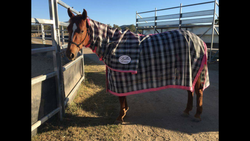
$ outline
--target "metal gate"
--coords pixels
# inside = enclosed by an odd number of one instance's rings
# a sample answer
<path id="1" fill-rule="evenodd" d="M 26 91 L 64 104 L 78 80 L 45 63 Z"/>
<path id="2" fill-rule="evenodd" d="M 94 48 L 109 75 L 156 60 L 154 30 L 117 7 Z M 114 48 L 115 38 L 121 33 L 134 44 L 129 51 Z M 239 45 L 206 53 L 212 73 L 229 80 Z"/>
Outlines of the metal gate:
<path id="1" fill-rule="evenodd" d="M 63 50 L 67 47 L 67 44 L 64 44 L 63 28 L 61 28 L 62 40 L 60 40 L 60 32 L 59 25 L 67 26 L 68 23 L 59 22 L 58 17 L 58 4 L 66 8 L 71 8 L 71 11 L 77 14 L 82 14 L 60 0 L 49 0 L 49 7 L 50 19 L 45 19 L 31 18 L 31 23 L 41 24 L 41 29 L 43 33 L 42 38 L 44 42 L 44 35 L 43 24 L 47 24 L 51 25 L 51 30 L 52 46 L 33 49 L 31 51 L 31 55 L 38 53 L 53 52 L 53 59 L 54 71 L 46 74 L 44 74 L 31 78 L 31 129 L 32 135 L 36 134 L 36 130 L 39 126 L 50 118 L 57 113 L 61 121 L 65 111 L 64 108 L 68 101 L 74 98 L 77 90 L 85 77 L 84 70 L 84 65 L 83 48 L 79 57 L 74 60 L 63 66 L 62 65 L 62 59 L 61 55 L 65 54 Z"/>

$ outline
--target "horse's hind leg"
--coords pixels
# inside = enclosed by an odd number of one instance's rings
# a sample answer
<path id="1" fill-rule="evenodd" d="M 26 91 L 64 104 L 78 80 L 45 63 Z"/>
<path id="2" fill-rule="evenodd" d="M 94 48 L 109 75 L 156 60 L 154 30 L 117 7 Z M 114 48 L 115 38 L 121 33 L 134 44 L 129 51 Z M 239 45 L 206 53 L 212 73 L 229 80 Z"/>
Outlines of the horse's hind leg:
<path id="1" fill-rule="evenodd" d="M 188 116 L 189 115 L 189 111 L 191 111 L 193 107 L 193 100 L 194 92 L 188 91 L 188 99 L 186 109 L 184 111 L 183 116 Z"/>
<path id="2" fill-rule="evenodd" d="M 202 112 L 203 98 L 203 91 L 200 79 L 200 77 L 199 77 L 196 83 L 195 88 L 195 92 L 197 96 L 197 108 L 196 113 L 194 117 L 199 121 L 201 120 L 200 116 Z"/>
<path id="3" fill-rule="evenodd" d="M 126 96 L 121 96 L 120 98 L 119 96 L 120 107 L 120 111 L 119 115 L 116 120 L 115 123 L 119 123 L 125 121 L 122 119 L 126 116 L 126 112 L 127 112 L 129 108 L 127 104 Z"/>

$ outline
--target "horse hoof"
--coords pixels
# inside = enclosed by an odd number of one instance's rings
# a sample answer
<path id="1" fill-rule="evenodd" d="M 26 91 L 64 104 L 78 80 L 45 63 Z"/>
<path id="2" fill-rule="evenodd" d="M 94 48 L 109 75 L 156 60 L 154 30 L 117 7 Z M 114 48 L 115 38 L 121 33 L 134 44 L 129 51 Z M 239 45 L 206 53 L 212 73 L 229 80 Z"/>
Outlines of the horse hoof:
<path id="1" fill-rule="evenodd" d="M 129 109 L 129 107 L 126 108 L 128 109 L 124 110 L 127 112 Z"/>
<path id="2" fill-rule="evenodd" d="M 201 118 L 193 117 L 195 118 L 191 121 L 196 122 L 200 122 L 201 120 Z"/>
<path id="3" fill-rule="evenodd" d="M 189 114 L 185 112 L 184 112 L 180 115 L 183 117 L 189 117 Z"/>
<path id="4" fill-rule="evenodd" d="M 120 120 L 115 120 L 114 124 L 122 124 L 124 122 Z"/>

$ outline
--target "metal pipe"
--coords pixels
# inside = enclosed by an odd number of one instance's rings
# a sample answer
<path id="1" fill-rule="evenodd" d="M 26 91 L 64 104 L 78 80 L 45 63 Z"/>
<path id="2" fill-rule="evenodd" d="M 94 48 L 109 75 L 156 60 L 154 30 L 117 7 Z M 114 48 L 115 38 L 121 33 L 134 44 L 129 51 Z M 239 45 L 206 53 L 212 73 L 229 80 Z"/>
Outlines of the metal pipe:
<path id="1" fill-rule="evenodd" d="M 64 7 L 66 8 L 70 8 L 71 11 L 77 14 L 81 14 L 81 12 L 79 12 L 68 5 L 62 1 L 60 0 L 58 0 L 58 4 L 59 4 Z"/>
<path id="2" fill-rule="evenodd" d="M 59 106 L 58 108 L 52 111 L 52 112 L 45 116 L 40 120 L 39 120 L 31 126 L 31 131 L 35 130 L 37 128 L 46 121 L 58 112 L 59 112 L 61 108 Z"/>
<path id="3" fill-rule="evenodd" d="M 181 29 L 181 24 L 182 12 L 182 3 L 180 3 L 180 7 L 179 20 L 179 29 Z"/>
<path id="4" fill-rule="evenodd" d="M 31 54 L 34 54 L 44 52 L 54 51 L 55 49 L 55 47 L 53 46 L 51 47 L 47 47 L 39 48 L 31 49 Z"/>
<path id="5" fill-rule="evenodd" d="M 155 22 L 154 29 L 154 33 L 156 33 L 156 26 L 157 22 L 156 24 L 157 16 L 157 8 L 155 8 L 155 17 L 154 24 Z"/>
<path id="6" fill-rule="evenodd" d="M 62 118 L 63 114 L 61 101 L 62 101 L 61 97 L 62 93 L 61 86 L 60 73 L 59 68 L 60 70 L 60 65 L 58 59 L 60 59 L 60 57 L 58 53 L 60 48 L 58 48 L 59 42 L 57 36 L 58 36 L 57 33 L 58 33 L 56 29 L 57 25 L 55 24 L 59 23 L 55 21 L 58 20 L 58 16 L 56 16 L 57 12 L 57 6 L 54 5 L 58 5 L 57 4 L 55 0 L 49 0 L 49 8 L 50 18 L 53 22 L 53 23 L 51 27 L 52 33 L 51 32 L 52 38 L 52 45 L 55 46 L 55 51 L 53 51 L 53 58 L 54 70 L 56 73 L 56 81 L 57 99 L 57 107 L 61 108 L 60 109 L 59 115 L 59 119 L 62 120 Z"/>
<path id="7" fill-rule="evenodd" d="M 210 53 L 209 58 L 209 62 L 213 61 L 211 60 L 212 58 L 212 53 L 213 43 L 214 35 L 215 21 L 216 7 L 216 0 L 214 0 L 214 11 L 213 16 L 212 29 L 211 42 Z"/>
<path id="8" fill-rule="evenodd" d="M 54 72 L 52 72 L 44 75 L 40 75 L 32 78 L 31 81 L 31 85 L 33 85 L 40 82 L 50 78 L 56 75 L 56 73 Z"/>
<path id="9" fill-rule="evenodd" d="M 41 28 L 42 36 L 42 44 L 46 44 L 45 39 L 45 35 L 44 26 L 45 25 L 41 24 Z"/>
<path id="10" fill-rule="evenodd" d="M 65 71 L 77 62 L 82 58 L 83 58 L 83 55 L 81 55 L 78 57 L 73 61 L 72 61 L 69 63 L 63 66 L 63 71 Z"/>
<path id="11" fill-rule="evenodd" d="M 209 1 L 207 2 L 198 3 L 194 4 L 184 5 L 181 7 L 186 7 L 190 6 L 199 5 L 211 3 L 215 2 L 213 1 Z M 168 10 L 178 8 L 181 6 L 175 6 L 177 7 L 173 7 L 167 8 L 159 9 L 156 11 Z M 151 11 L 139 12 L 138 13 L 138 14 L 149 13 L 149 12 L 153 12 L 156 10 L 149 10 Z"/>

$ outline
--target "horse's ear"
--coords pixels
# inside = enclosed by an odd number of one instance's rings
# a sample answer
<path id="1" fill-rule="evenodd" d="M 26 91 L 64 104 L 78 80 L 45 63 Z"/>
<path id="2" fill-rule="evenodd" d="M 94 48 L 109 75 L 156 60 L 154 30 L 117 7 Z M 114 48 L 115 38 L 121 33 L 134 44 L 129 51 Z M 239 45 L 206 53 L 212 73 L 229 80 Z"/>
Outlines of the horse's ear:
<path id="1" fill-rule="evenodd" d="M 71 11 L 69 7 L 67 11 L 70 18 L 71 18 L 75 16 Z"/>
<path id="2" fill-rule="evenodd" d="M 82 17 L 84 21 L 87 17 L 87 12 L 84 8 L 83 10 Z"/>

